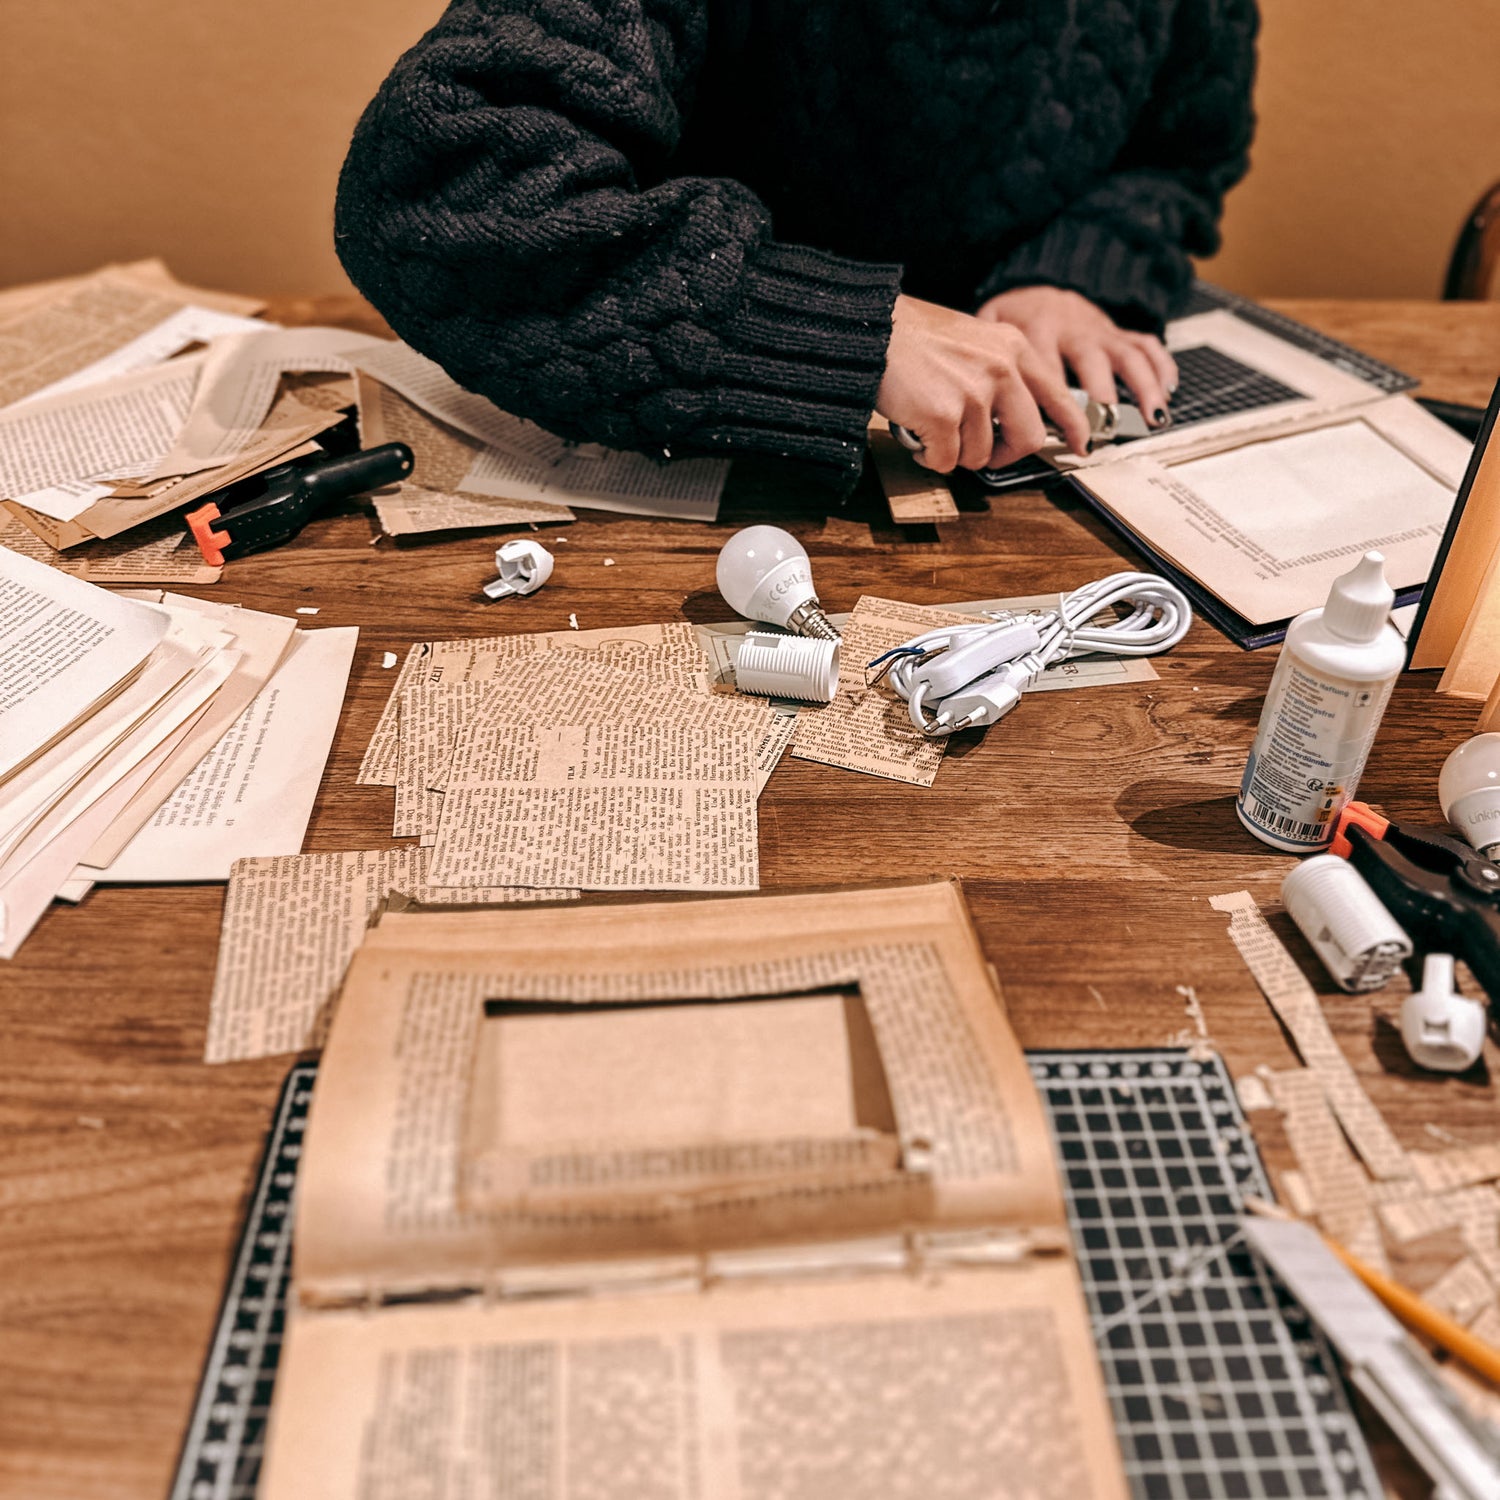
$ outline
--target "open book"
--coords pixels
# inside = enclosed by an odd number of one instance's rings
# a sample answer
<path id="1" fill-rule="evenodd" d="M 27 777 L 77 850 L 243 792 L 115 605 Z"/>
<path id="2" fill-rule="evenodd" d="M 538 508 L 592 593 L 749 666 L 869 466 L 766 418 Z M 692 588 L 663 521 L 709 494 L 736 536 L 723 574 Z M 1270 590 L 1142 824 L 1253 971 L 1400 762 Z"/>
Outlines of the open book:
<path id="1" fill-rule="evenodd" d="M 1324 603 L 1331 581 L 1371 548 L 1380 550 L 1401 602 L 1413 602 L 1430 573 L 1469 455 L 1469 443 L 1412 401 L 1296 344 L 1220 309 L 1175 320 L 1165 334 L 1184 380 L 1172 404 L 1178 418 L 1171 427 L 1143 439 L 1104 445 L 1083 459 L 1061 452 L 1050 456 L 1082 496 L 1128 537 L 1150 564 L 1183 585 L 1199 610 L 1239 643 L 1253 648 L 1282 638 L 1290 617 Z"/>
<path id="2" fill-rule="evenodd" d="M 1037 1500 L 1123 1500 L 1126 1490 L 1074 1263 L 1042 1111 L 956 885 L 932 884 L 852 892 L 565 908 L 386 914 L 354 957 L 323 1059 L 299 1180 L 293 1305 L 275 1398 L 261 1500 L 441 1494 L 739 1500 L 760 1496 L 1021 1497 Z"/>

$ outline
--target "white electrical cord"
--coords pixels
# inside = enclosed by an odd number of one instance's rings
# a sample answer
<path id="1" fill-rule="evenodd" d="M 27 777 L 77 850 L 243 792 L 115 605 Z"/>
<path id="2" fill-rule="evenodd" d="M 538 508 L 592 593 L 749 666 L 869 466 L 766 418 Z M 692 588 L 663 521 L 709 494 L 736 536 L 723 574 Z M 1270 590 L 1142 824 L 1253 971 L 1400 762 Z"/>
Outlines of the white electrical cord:
<path id="1" fill-rule="evenodd" d="M 930 738 L 996 722 L 1015 707 L 1021 696 L 1049 666 L 1079 655 L 1143 656 L 1163 652 L 1184 638 L 1193 618 L 1189 601 L 1177 587 L 1158 575 L 1123 571 L 1059 596 L 1059 608 L 997 617 L 967 625 L 940 628 L 915 637 L 869 663 L 876 673 L 871 682 L 886 674 L 893 689 L 908 702 L 912 724 Z M 1128 606 L 1128 613 L 1108 624 L 1090 625 L 1097 614 L 1118 604 Z"/>

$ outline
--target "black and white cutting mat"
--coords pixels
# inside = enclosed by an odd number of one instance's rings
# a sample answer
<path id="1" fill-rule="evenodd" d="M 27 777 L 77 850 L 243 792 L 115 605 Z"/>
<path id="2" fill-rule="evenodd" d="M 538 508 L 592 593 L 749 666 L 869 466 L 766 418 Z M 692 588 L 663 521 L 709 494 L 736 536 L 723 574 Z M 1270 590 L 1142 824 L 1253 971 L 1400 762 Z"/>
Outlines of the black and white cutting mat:
<path id="1" fill-rule="evenodd" d="M 1264 1500 L 1268 1497 L 1334 1497 L 1338 1500 L 1379 1500 L 1383 1493 L 1329 1349 L 1299 1306 L 1283 1296 L 1239 1233 L 1246 1195 L 1273 1196 L 1226 1070 L 1216 1055 L 1200 1061 L 1181 1050 L 1028 1053 L 1028 1062 L 1052 1125 L 1077 1255 L 1129 1481 L 1136 1500 Z"/>
<path id="2" fill-rule="evenodd" d="M 1198 1062 L 1182 1051 L 1029 1053 L 1029 1062 L 1055 1135 L 1082 1275 L 1130 1484 L 1137 1500 L 1262 1500 L 1266 1497 L 1328 1496 L 1336 1500 L 1378 1500 L 1381 1491 L 1330 1354 L 1300 1309 L 1282 1297 L 1237 1234 L 1245 1195 L 1271 1196 L 1229 1079 L 1218 1059 Z M 279 1100 L 169 1500 L 254 1500 L 281 1342 L 290 1269 L 293 1194 L 317 1064 L 294 1065 Z"/>

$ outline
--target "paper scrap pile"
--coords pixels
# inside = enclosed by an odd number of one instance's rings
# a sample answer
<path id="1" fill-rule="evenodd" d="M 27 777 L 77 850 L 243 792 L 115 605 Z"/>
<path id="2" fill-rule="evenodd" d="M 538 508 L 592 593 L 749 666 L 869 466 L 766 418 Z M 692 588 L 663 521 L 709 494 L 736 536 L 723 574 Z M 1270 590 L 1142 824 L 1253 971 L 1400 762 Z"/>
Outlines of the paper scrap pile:
<path id="1" fill-rule="evenodd" d="M 252 300 L 184 287 L 155 262 L 104 269 L 87 277 L 0 293 L 0 336 L 9 357 L 0 390 L 0 492 L 10 512 L 48 546 L 61 551 L 130 531 L 223 487 L 291 459 L 319 451 L 316 439 L 340 423 L 354 402 L 353 369 L 340 352 L 365 337 L 343 329 L 283 330 L 248 315 L 260 306 Z M 189 543 L 171 563 L 159 558 L 155 577 L 175 582 L 203 562 Z"/>
<path id="2" fill-rule="evenodd" d="M 1411 1289 L 1487 1342 L 1500 1348 L 1500 1142 L 1490 1141 L 1440 1152 L 1404 1148 L 1360 1082 L 1329 1027 L 1316 994 L 1247 891 L 1211 896 L 1211 906 L 1230 917 L 1229 935 L 1302 1058 L 1304 1067 L 1250 1075 L 1237 1086 L 1245 1108 L 1277 1108 L 1299 1168 L 1281 1174 L 1281 1187 L 1289 1205 L 1370 1266 L 1401 1281 L 1407 1270 L 1394 1252 L 1430 1236 L 1447 1235 L 1452 1246 L 1448 1264 L 1435 1281 Z M 1451 1363 L 1440 1368 L 1463 1401 L 1479 1415 L 1500 1422 L 1500 1395 Z"/>
<path id="3" fill-rule="evenodd" d="M 712 693 L 697 630 L 686 623 L 416 643 L 408 653 L 359 771 L 360 783 L 395 789 L 395 836 L 419 841 L 396 849 L 243 860 L 232 871 L 225 908 L 206 1054 L 214 1063 L 320 1046 L 346 966 L 371 917 L 396 894 L 424 905 L 473 906 L 576 899 L 582 890 L 748 890 L 758 886 L 757 797 L 786 747 L 794 719 L 761 700 Z"/>
<path id="4" fill-rule="evenodd" d="M 360 771 L 361 783 L 392 785 L 397 790 L 394 833 L 432 847 L 430 879 L 437 886 L 662 890 L 751 890 L 759 883 L 755 800 L 785 746 L 792 722 L 763 701 L 709 692 L 708 667 L 691 624 L 675 623 L 622 630 L 574 631 L 416 644 L 408 654 Z"/>
<path id="5" fill-rule="evenodd" d="M 158 603 L 120 596 L 0 547 L 0 958 L 11 958 L 55 895 L 80 895 L 93 880 L 224 880 L 235 857 L 298 850 L 335 728 L 357 632 L 351 628 L 298 633 L 295 620 L 168 595 Z"/>
<path id="6" fill-rule="evenodd" d="M 99 545 L 278 465 L 323 452 L 330 433 L 357 410 L 363 448 L 398 439 L 410 443 L 418 461 L 412 482 L 378 498 L 377 515 L 390 534 L 568 521 L 568 501 L 632 513 L 713 520 L 728 465 L 715 459 L 663 464 L 641 455 L 574 447 L 457 386 L 440 368 L 399 342 L 335 328 L 282 328 L 253 316 L 263 304 L 244 297 L 192 288 L 175 280 L 158 261 L 103 268 L 91 275 L 0 292 L 0 341 L 7 358 L 0 380 L 0 496 L 10 524 L 25 526 L 31 553 L 56 566 L 75 548 L 87 549 L 82 566 L 109 583 L 204 582 L 205 565 L 184 531 L 169 529 L 104 553 Z"/>

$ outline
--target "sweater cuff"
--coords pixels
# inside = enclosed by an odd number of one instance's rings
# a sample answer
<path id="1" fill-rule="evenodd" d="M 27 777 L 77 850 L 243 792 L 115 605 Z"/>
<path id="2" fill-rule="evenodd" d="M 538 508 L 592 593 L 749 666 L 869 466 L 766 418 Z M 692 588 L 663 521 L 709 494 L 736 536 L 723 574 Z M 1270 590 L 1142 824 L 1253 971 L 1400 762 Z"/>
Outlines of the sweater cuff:
<path id="1" fill-rule="evenodd" d="M 901 266 L 845 260 L 811 248 L 766 242 L 748 250 L 742 274 L 743 298 L 735 314 L 718 328 L 718 348 L 706 371 L 704 421 L 697 436 L 712 449 L 753 450 L 820 466 L 837 482 L 851 485 L 862 467 L 868 422 L 884 372 L 895 301 L 900 289 Z"/>
<path id="2" fill-rule="evenodd" d="M 1094 219 L 1059 216 L 1040 233 L 1011 252 L 981 285 L 978 294 L 980 302 L 1014 287 L 1043 284 L 1077 291 L 1109 312 L 1123 326 L 1160 333 L 1168 318 L 1186 297 L 1192 274 L 1186 256 L 1169 252 L 1160 241 Z"/>

